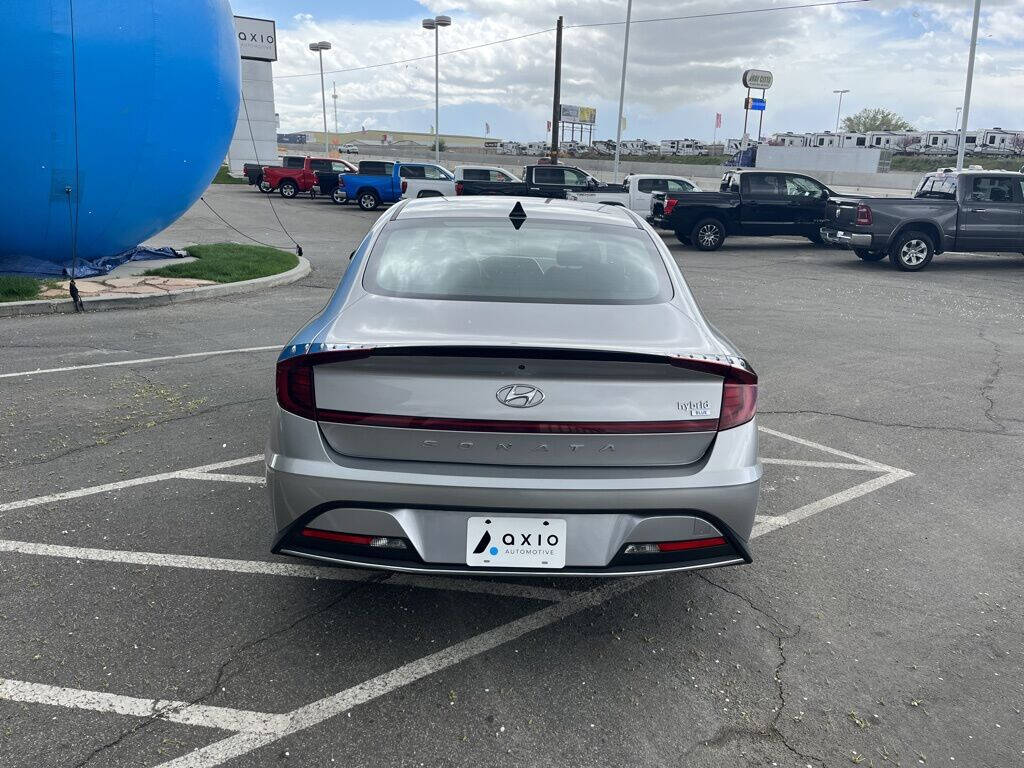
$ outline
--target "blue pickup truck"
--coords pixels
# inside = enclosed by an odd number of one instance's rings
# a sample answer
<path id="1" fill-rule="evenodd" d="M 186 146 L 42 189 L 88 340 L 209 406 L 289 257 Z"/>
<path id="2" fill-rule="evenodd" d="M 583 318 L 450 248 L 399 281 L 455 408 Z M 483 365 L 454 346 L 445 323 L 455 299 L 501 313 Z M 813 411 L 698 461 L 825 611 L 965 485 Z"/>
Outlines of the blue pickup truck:
<path id="1" fill-rule="evenodd" d="M 343 173 L 338 175 L 337 191 L 331 196 L 336 203 L 356 202 L 361 209 L 369 211 L 376 209 L 381 203 L 395 203 L 404 196 L 419 197 L 453 195 L 455 191 L 455 181 L 451 173 L 440 166 L 429 163 L 395 163 L 384 161 L 361 161 L 357 173 Z"/>

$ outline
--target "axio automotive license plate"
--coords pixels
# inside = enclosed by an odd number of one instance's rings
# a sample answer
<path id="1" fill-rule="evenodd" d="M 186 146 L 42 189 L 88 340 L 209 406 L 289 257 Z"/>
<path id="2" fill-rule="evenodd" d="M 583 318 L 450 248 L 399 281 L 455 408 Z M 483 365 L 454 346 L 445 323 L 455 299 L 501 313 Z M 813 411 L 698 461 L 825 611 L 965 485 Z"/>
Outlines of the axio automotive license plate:
<path id="1" fill-rule="evenodd" d="M 530 568 L 559 569 L 565 567 L 566 537 L 566 523 L 565 519 L 543 518 L 489 517 L 469 517 L 467 528 L 466 561 L 469 566 L 487 567 Z"/>

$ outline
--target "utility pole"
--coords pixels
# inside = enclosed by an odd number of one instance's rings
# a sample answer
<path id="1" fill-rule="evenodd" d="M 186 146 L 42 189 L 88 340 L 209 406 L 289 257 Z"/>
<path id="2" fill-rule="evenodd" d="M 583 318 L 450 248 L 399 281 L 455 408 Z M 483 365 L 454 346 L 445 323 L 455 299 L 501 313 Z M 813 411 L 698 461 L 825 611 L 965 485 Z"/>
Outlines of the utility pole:
<path id="1" fill-rule="evenodd" d="M 969 114 L 978 31 L 981 0 L 975 0 L 973 16 L 972 32 L 969 56 L 961 125 L 958 138 L 957 171 L 962 170 L 964 164 L 966 136 Z"/>
<path id="2" fill-rule="evenodd" d="M 844 94 L 850 92 L 850 89 L 842 89 L 840 90 L 834 90 L 833 93 L 838 94 L 839 98 L 838 102 L 836 123 L 835 132 L 837 134 L 839 133 L 841 109 L 841 106 Z"/>
<path id="3" fill-rule="evenodd" d="M 320 42 L 310 43 L 308 47 L 311 51 L 317 52 L 319 56 L 321 86 L 323 117 L 324 141 L 324 152 L 325 156 L 329 156 L 327 117 L 326 116 L 326 102 L 322 54 L 324 50 L 329 50 L 333 47 L 329 41 L 318 41 Z"/>
<path id="4" fill-rule="evenodd" d="M 616 138 L 616 143 L 613 168 L 613 175 L 617 178 L 619 171 L 620 149 L 622 129 L 622 123 L 624 104 L 624 94 L 626 79 L 627 62 L 630 28 L 632 0 L 627 0 L 627 9 L 625 27 L 623 55 L 621 75 Z"/>
<path id="5" fill-rule="evenodd" d="M 337 138 L 338 132 L 337 107 L 337 99 L 336 82 L 332 81 L 332 96 L 334 108 L 334 126 L 335 130 L 334 132 Z"/>
<path id="6" fill-rule="evenodd" d="M 555 62 L 555 68 L 553 97 L 552 128 L 550 157 L 553 163 L 557 162 L 558 152 L 558 129 L 560 118 L 560 87 L 563 17 L 559 16 L 557 20 L 556 29 Z"/>
<path id="7" fill-rule="evenodd" d="M 439 150 L 440 141 L 439 126 L 439 28 L 451 25 L 451 18 L 447 16 L 439 15 L 431 19 L 422 19 L 422 28 L 435 31 L 435 123 L 433 127 L 433 131 L 435 138 L 435 163 L 440 163 Z"/>

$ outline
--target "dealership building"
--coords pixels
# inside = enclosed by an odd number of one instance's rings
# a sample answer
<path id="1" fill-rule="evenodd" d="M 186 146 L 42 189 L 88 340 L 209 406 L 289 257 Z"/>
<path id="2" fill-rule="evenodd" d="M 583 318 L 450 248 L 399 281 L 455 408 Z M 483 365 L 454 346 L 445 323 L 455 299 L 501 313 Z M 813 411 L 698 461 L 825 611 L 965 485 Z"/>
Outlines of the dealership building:
<path id="1" fill-rule="evenodd" d="M 244 163 L 275 164 L 278 156 L 277 141 L 277 118 L 275 108 L 272 63 L 277 60 L 275 21 L 239 16 L 234 17 L 241 60 L 241 99 L 235 129 L 227 156 L 227 163 L 232 174 L 241 174 Z"/>

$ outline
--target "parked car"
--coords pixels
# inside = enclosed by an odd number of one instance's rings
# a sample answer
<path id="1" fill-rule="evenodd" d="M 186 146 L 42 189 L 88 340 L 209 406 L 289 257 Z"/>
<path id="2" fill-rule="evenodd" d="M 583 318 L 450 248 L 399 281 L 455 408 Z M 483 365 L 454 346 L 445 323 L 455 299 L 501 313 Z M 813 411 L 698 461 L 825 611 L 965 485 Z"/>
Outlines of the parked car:
<path id="1" fill-rule="evenodd" d="M 263 184 L 269 187 L 268 192 L 277 189 L 282 197 L 290 199 L 295 197 L 300 193 L 309 193 L 311 197 L 316 195 L 317 178 L 316 171 L 329 171 L 335 173 L 342 173 L 356 170 L 355 166 L 345 160 L 337 159 L 305 157 L 300 167 L 276 166 L 266 166 L 263 170 Z"/>
<path id="2" fill-rule="evenodd" d="M 603 186 L 610 192 L 623 192 L 622 185 L 603 185 L 594 178 L 579 168 L 557 164 L 538 164 L 524 166 L 521 181 L 479 181 L 466 179 L 455 184 L 455 194 L 461 196 L 494 195 L 525 197 L 565 198 L 568 191 L 597 190 Z"/>
<path id="3" fill-rule="evenodd" d="M 497 166 L 459 165 L 452 170 L 456 182 L 463 181 L 476 181 L 509 182 L 521 183 L 521 179 L 503 168 Z"/>
<path id="4" fill-rule="evenodd" d="M 894 267 L 906 271 L 918 271 L 925 268 L 937 253 L 962 251 L 1003 252 L 1024 253 L 1024 172 L 969 170 L 957 171 L 949 168 L 925 175 L 912 198 L 876 198 L 836 197 L 829 201 L 826 225 L 821 228 L 821 235 L 827 241 L 852 249 L 861 260 L 878 261 L 887 256 Z"/>
<path id="5" fill-rule="evenodd" d="M 406 196 L 412 198 L 438 196 L 455 196 L 455 179 L 451 172 L 441 166 L 431 163 L 403 162 L 399 164 L 401 178 L 407 181 Z"/>
<path id="6" fill-rule="evenodd" d="M 822 242 L 820 230 L 825 218 L 827 200 L 837 194 L 822 183 L 806 175 L 781 171 L 742 170 L 726 171 L 717 192 L 653 193 L 650 220 L 660 227 L 673 230 L 679 241 L 705 251 L 719 249 L 728 235 L 762 236 L 785 235 L 804 236 L 816 243 Z"/>
<path id="7" fill-rule="evenodd" d="M 350 143 L 342 144 L 339 148 L 339 153 L 346 154 L 359 154 L 359 147 L 354 143 Z"/>
<path id="8" fill-rule="evenodd" d="M 366 161 L 360 163 L 360 170 L 356 173 L 343 173 L 338 175 L 338 190 L 332 198 L 335 202 L 341 203 L 350 200 L 355 201 L 362 210 L 373 211 L 383 203 L 394 203 L 401 199 L 408 183 L 400 177 L 399 164 L 387 162 Z"/>
<path id="9" fill-rule="evenodd" d="M 667 246 L 640 216 L 625 208 L 529 198 L 407 199 L 373 225 L 326 308 L 295 335 L 278 357 L 276 399 L 265 456 L 275 553 L 344 565 L 460 575 L 631 575 L 747 563 L 762 468 L 757 456 L 756 374 L 738 351 L 705 320 Z"/>
<path id="10" fill-rule="evenodd" d="M 621 192 L 607 191 L 606 186 L 594 191 L 567 192 L 567 200 L 625 206 L 637 212 L 648 214 L 651 210 L 651 200 L 653 192 L 674 193 L 701 192 L 700 187 L 693 181 L 684 177 L 650 174 L 633 174 L 626 177 L 623 183 Z"/>
<path id="11" fill-rule="evenodd" d="M 263 171 L 266 166 L 255 163 L 245 163 L 243 166 L 243 172 L 247 179 L 249 184 L 255 186 L 262 192 L 269 192 L 273 189 L 268 183 L 264 181 Z M 304 156 L 284 156 L 279 167 L 288 168 L 302 168 L 304 161 Z"/>

